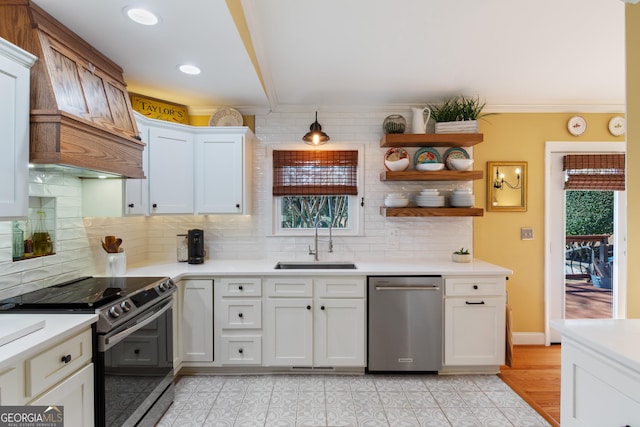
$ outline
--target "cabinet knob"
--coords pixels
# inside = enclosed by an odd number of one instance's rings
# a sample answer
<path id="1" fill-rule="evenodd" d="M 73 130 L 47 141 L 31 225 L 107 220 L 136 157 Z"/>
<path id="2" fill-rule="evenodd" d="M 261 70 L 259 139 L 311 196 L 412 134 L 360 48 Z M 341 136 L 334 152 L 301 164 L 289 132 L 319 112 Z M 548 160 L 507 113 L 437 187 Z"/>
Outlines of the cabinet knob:
<path id="1" fill-rule="evenodd" d="M 476 290 L 478 289 L 478 285 L 473 285 L 473 289 Z"/>
<path id="2" fill-rule="evenodd" d="M 152 208 L 155 208 L 153 209 L 157 208 L 157 204 L 155 203 L 154 203 L 152 204 Z"/>
<path id="3" fill-rule="evenodd" d="M 239 285 L 238 288 L 239 291 L 242 291 L 243 290 L 243 286 L 241 285 Z"/>
<path id="4" fill-rule="evenodd" d="M 321 310 L 325 310 L 325 306 L 321 306 Z"/>
<path id="5" fill-rule="evenodd" d="M 61 362 L 65 363 L 66 364 L 70 362 L 72 358 L 70 354 L 66 355 L 61 357 Z"/>
<path id="6" fill-rule="evenodd" d="M 131 204 L 128 204 L 129 209 L 130 208 L 134 208 L 134 204 L 133 203 L 129 203 Z"/>
<path id="7" fill-rule="evenodd" d="M 243 354 L 243 350 L 241 347 L 238 351 L 239 354 Z"/>
<path id="8" fill-rule="evenodd" d="M 238 316 L 239 318 L 243 318 L 243 313 L 239 313 Z"/>
<path id="9" fill-rule="evenodd" d="M 240 208 L 240 204 L 236 204 L 236 208 L 240 209 L 238 208 Z"/>
<path id="10" fill-rule="evenodd" d="M 139 349 L 135 349 L 134 352 L 134 354 L 138 355 L 140 352 L 140 350 Z"/>
<path id="11" fill-rule="evenodd" d="M 306 307 L 307 310 L 310 310 L 311 308 L 310 304 L 309 306 L 308 304 Z"/>

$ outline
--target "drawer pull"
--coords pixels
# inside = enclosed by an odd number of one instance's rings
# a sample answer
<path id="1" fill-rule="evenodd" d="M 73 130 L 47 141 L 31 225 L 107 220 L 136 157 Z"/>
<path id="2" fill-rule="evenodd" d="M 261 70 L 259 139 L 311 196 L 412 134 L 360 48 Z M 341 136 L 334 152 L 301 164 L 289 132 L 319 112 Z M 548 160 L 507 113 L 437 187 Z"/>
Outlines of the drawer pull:
<path id="1" fill-rule="evenodd" d="M 473 289 L 476 290 L 478 289 L 478 285 L 473 285 Z"/>
<path id="2" fill-rule="evenodd" d="M 476 302 L 472 302 L 466 301 L 465 304 L 470 305 L 484 305 L 485 303 L 484 301 Z"/>
<path id="3" fill-rule="evenodd" d="M 72 358 L 70 354 L 66 355 L 61 357 L 61 362 L 66 364 L 70 362 Z"/>
<path id="4" fill-rule="evenodd" d="M 238 316 L 239 318 L 243 318 L 243 313 L 239 313 Z"/>
<path id="5" fill-rule="evenodd" d="M 239 291 L 243 291 L 243 285 L 239 285 L 238 288 Z"/>
<path id="6" fill-rule="evenodd" d="M 325 310 L 325 306 L 321 306 L 321 310 Z"/>
<path id="7" fill-rule="evenodd" d="M 310 304 L 309 306 L 308 304 L 306 307 L 307 310 L 310 310 L 311 308 Z"/>
<path id="8" fill-rule="evenodd" d="M 140 350 L 139 349 L 135 349 L 134 352 L 134 354 L 138 355 L 140 352 Z"/>
<path id="9" fill-rule="evenodd" d="M 243 354 L 243 350 L 241 347 L 238 351 L 239 354 Z"/>

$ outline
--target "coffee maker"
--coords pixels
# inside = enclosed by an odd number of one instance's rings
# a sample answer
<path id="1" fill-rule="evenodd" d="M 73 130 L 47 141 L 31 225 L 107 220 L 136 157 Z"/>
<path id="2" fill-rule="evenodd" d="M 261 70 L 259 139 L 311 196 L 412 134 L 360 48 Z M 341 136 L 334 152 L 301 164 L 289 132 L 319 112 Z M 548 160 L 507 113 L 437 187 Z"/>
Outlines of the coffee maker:
<path id="1" fill-rule="evenodd" d="M 203 230 L 199 229 L 188 230 L 187 238 L 188 250 L 188 264 L 199 264 L 203 263 L 206 255 L 206 252 L 204 248 L 204 234 Z"/>

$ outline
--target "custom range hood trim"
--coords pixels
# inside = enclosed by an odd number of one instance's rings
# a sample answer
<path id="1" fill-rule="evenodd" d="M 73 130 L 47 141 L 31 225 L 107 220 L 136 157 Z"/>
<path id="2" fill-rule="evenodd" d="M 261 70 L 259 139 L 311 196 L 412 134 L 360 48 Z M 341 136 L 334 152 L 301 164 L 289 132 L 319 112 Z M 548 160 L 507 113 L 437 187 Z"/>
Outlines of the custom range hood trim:
<path id="1" fill-rule="evenodd" d="M 93 170 L 129 178 L 144 178 L 142 155 L 145 144 L 139 140 L 137 127 L 127 91 L 122 68 L 87 43 L 32 2 L 25 0 L 15 0 L 0 4 L 0 36 L 40 58 L 31 71 L 31 89 L 30 162 L 37 165 L 60 165 L 89 170 Z"/>

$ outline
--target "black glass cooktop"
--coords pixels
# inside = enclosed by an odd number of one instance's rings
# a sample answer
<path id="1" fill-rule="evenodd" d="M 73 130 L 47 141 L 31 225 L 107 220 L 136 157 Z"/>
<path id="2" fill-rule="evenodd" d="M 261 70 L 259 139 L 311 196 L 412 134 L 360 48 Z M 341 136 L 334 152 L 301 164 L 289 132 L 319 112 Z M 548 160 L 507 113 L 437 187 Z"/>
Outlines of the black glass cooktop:
<path id="1" fill-rule="evenodd" d="M 15 297 L 0 302 L 0 310 L 31 310 L 35 311 L 46 310 L 82 310 L 93 311 L 119 298 L 134 294 L 141 289 L 167 278 L 163 277 L 84 277 L 34 291 Z"/>

